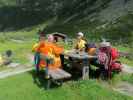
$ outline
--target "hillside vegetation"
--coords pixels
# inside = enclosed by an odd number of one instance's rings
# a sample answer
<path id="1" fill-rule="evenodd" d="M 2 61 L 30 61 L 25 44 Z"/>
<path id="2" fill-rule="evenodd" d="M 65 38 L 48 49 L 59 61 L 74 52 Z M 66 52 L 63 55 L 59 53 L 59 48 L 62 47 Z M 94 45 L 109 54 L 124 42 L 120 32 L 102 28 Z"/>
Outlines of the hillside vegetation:
<path id="1" fill-rule="evenodd" d="M 103 37 L 110 39 L 115 41 L 116 40 L 123 43 L 132 43 L 133 31 L 132 32 L 133 22 L 133 0 L 1 0 L 0 3 L 0 31 L 18 31 L 21 29 L 26 29 L 24 28 L 40 25 L 44 23 L 47 23 L 47 21 L 53 19 L 50 25 L 49 23 L 46 27 L 42 27 L 45 31 L 47 33 L 55 32 L 56 31 L 61 32 L 67 34 L 73 34 L 73 36 L 75 32 L 81 31 L 85 32 L 88 37 L 100 38 Z M 127 40 L 129 41 L 124 41 Z"/>

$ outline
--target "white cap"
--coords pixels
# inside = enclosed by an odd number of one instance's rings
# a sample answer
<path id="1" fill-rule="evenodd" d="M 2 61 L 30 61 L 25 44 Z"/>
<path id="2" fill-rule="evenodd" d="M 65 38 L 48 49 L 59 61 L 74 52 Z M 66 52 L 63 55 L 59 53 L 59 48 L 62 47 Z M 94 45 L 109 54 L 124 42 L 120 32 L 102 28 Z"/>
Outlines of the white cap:
<path id="1" fill-rule="evenodd" d="M 110 42 L 102 42 L 101 44 L 100 42 L 100 47 L 110 47 L 111 46 Z"/>
<path id="2" fill-rule="evenodd" d="M 82 36 L 83 38 L 84 34 L 85 33 L 80 32 L 77 33 L 78 36 Z"/>

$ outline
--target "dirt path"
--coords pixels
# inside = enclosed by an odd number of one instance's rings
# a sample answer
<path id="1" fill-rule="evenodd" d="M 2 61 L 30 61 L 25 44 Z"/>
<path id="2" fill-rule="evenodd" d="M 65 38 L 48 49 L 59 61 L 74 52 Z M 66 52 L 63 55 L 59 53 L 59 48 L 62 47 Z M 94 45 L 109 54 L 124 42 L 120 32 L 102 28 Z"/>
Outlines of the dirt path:
<path id="1" fill-rule="evenodd" d="M 131 74 L 133 74 L 133 67 L 129 66 L 125 64 L 123 64 L 123 69 L 122 67 L 123 72 Z"/>
<path id="2" fill-rule="evenodd" d="M 28 56 L 27 56 L 29 60 L 29 64 L 21 65 L 21 64 L 18 66 L 11 69 L 5 70 L 0 72 L 0 79 L 6 78 L 12 76 L 26 72 L 32 70 L 34 68 L 33 65 L 33 55 L 32 54 L 28 54 Z"/>
<path id="3" fill-rule="evenodd" d="M 119 92 L 123 94 L 125 94 L 129 96 L 133 96 L 133 84 L 131 84 L 127 82 L 122 82 L 118 84 L 112 89 Z"/>
<path id="4" fill-rule="evenodd" d="M 114 84 L 112 84 L 111 80 L 110 82 L 108 81 L 98 80 L 98 84 L 99 83 L 104 87 L 109 89 L 113 89 L 112 90 L 123 94 L 129 96 L 133 97 L 133 84 L 131 84 L 127 82 L 122 81 Z"/>
<path id="5" fill-rule="evenodd" d="M 116 87 L 113 88 L 114 90 L 127 95 L 130 96 L 132 96 L 133 98 L 133 84 L 131 84 L 127 82 L 121 82 L 117 84 Z M 133 67 L 129 66 L 125 64 L 123 64 L 123 69 L 122 69 L 124 73 L 133 74 Z"/>
<path id="6" fill-rule="evenodd" d="M 26 72 L 32 70 L 33 68 L 30 64 L 30 66 L 25 65 L 25 67 L 23 64 L 22 66 L 15 68 L 3 71 L 0 72 L 0 79 L 2 79 L 12 76 Z"/>

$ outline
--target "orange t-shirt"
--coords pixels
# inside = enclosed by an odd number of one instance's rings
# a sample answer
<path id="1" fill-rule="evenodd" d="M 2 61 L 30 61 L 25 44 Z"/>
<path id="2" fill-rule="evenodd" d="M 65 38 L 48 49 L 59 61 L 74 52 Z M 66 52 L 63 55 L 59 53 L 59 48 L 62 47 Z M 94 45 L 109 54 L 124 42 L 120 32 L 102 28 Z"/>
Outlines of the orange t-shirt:
<path id="1" fill-rule="evenodd" d="M 59 55 L 63 52 L 64 48 L 63 50 L 63 47 L 59 47 L 59 46 L 53 43 L 47 42 L 40 42 L 38 48 L 37 47 L 37 52 L 38 52 L 45 55 L 45 56 L 49 56 L 53 58 L 53 64 L 49 64 L 49 66 L 47 66 L 51 69 L 54 69 L 62 67 L 61 66 L 61 60 Z M 43 60 L 40 61 L 40 66 L 41 68 L 45 68 L 46 66 L 46 62 Z"/>

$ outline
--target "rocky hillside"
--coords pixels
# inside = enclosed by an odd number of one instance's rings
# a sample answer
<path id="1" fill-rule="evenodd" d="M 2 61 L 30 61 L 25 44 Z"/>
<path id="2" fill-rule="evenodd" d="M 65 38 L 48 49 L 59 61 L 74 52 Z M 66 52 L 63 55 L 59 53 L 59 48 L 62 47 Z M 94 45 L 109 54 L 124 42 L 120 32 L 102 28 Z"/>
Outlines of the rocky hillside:
<path id="1" fill-rule="evenodd" d="M 27 27 L 44 23 L 48 20 L 53 19 L 55 20 L 43 30 L 47 32 L 52 32 L 56 31 L 66 33 L 73 33 L 78 31 L 82 31 L 86 32 L 97 33 L 95 32 L 101 33 L 105 36 L 110 36 L 107 34 L 112 33 L 110 34 L 114 33 L 110 38 L 115 38 L 116 40 L 121 38 L 121 35 L 125 37 L 125 36 L 132 37 L 133 20 L 133 0 L 0 0 L 0 31 L 5 31 L 18 30 Z"/>

